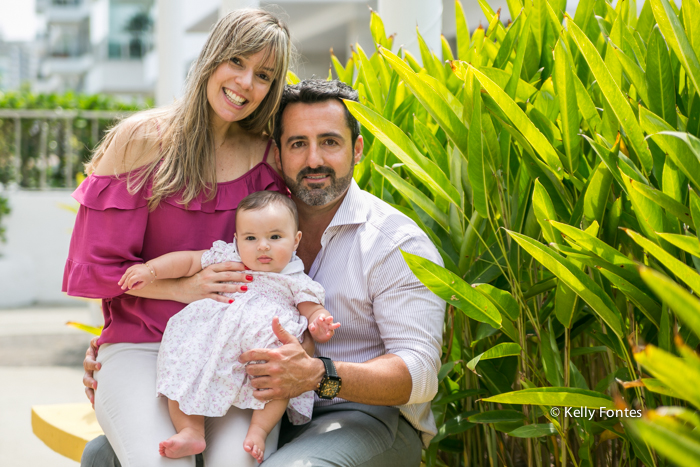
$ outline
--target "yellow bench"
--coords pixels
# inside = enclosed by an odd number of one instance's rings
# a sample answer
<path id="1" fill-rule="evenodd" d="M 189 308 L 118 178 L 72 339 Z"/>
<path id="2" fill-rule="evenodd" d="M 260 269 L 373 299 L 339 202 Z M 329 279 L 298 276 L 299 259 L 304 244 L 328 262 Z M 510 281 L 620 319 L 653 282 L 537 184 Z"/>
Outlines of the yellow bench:
<path id="1" fill-rule="evenodd" d="M 103 433 L 96 419 L 94 411 L 89 403 L 79 403 L 77 404 L 43 405 L 32 407 L 32 414 L 31 418 L 33 433 L 49 447 L 56 452 L 75 461 L 79 462 L 86 443 Z"/>

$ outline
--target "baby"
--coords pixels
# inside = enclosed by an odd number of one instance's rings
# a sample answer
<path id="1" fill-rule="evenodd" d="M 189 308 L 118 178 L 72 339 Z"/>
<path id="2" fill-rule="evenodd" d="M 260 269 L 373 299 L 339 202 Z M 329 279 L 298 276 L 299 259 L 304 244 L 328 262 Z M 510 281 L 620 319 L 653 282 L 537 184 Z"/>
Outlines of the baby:
<path id="1" fill-rule="evenodd" d="M 231 245 L 218 240 L 210 250 L 170 253 L 128 269 L 118 283 L 125 289 L 138 289 L 158 278 L 175 278 L 189 276 L 212 264 L 228 261 L 241 261 L 254 277 L 244 293 L 225 294 L 230 298 L 228 304 L 209 299 L 196 301 L 171 318 L 164 333 L 158 357 L 157 394 L 167 396 L 169 411 L 177 434 L 159 444 L 161 456 L 176 458 L 201 453 L 205 448 L 204 417 L 222 417 L 231 406 L 255 409 L 244 442 L 244 448 L 259 462 L 263 461 L 266 438 L 286 411 L 294 425 L 309 422 L 313 406 L 313 392 L 308 392 L 290 400 L 274 400 L 266 403 L 255 400 L 244 365 L 237 361 L 241 353 L 254 348 L 275 348 L 282 345 L 271 330 L 272 317 L 279 317 L 280 323 L 288 332 L 301 340 L 307 327 L 316 342 L 327 342 L 339 326 L 323 306 L 325 296 L 323 288 L 304 273 L 304 265 L 295 253 L 302 235 L 298 228 L 298 216 L 295 204 L 288 198 L 276 192 L 263 191 L 248 195 L 237 207 L 235 241 Z"/>

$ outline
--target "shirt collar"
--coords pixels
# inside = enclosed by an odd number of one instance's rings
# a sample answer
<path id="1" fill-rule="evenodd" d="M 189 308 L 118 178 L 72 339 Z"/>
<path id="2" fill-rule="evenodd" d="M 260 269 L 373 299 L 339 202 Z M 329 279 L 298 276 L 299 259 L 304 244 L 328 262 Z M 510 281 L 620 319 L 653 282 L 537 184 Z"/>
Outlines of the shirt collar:
<path id="1" fill-rule="evenodd" d="M 334 227 L 356 224 L 361 224 L 366 222 L 369 214 L 369 207 L 363 198 L 363 192 L 352 178 L 350 186 L 341 204 L 327 228 L 326 231 Z"/>

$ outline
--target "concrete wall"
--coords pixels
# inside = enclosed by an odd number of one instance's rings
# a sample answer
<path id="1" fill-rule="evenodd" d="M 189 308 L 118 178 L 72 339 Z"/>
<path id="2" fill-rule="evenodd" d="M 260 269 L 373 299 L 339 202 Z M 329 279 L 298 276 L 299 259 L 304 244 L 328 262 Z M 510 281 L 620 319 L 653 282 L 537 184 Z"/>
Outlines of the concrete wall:
<path id="1" fill-rule="evenodd" d="M 61 292 L 62 276 L 75 217 L 74 213 L 61 205 L 77 207 L 77 203 L 71 197 L 71 190 L 59 191 L 6 191 L 1 194 L 7 197 L 12 211 L 10 215 L 2 220 L 7 229 L 7 243 L 0 245 L 0 308 L 9 308 L 29 305 L 34 303 L 57 304 L 76 304 L 75 298 L 68 297 Z"/>

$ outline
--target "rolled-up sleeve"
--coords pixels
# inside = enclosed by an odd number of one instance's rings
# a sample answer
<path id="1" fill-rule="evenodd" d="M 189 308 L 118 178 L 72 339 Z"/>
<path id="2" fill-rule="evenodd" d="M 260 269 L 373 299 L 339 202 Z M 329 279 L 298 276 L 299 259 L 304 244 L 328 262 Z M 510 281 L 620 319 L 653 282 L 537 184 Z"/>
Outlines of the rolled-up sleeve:
<path id="1" fill-rule="evenodd" d="M 438 386 L 437 374 L 439 370 L 445 309 L 445 302 L 425 287 L 412 272 L 404 260 L 401 250 L 423 257 L 442 266 L 442 261 L 436 249 L 425 235 L 404 237 L 395 247 L 386 250 L 381 261 L 377 262 L 369 282 L 374 289 L 372 293 L 375 318 L 387 352 L 401 357 L 409 370 L 413 384 L 410 398 L 408 404 L 416 404 L 431 401 L 437 392 Z"/>
<path id="2" fill-rule="evenodd" d="M 127 190 L 125 178 L 93 176 L 87 178 L 72 195 L 80 204 L 71 240 L 68 258 L 65 265 L 62 290 L 69 295 L 90 298 L 112 298 L 123 293 L 117 282 L 129 266 L 143 262 L 141 255 L 148 218 L 147 201 L 141 193 L 132 194 Z"/>

